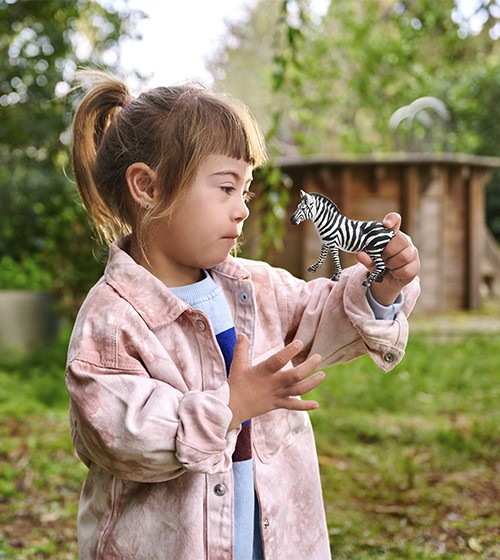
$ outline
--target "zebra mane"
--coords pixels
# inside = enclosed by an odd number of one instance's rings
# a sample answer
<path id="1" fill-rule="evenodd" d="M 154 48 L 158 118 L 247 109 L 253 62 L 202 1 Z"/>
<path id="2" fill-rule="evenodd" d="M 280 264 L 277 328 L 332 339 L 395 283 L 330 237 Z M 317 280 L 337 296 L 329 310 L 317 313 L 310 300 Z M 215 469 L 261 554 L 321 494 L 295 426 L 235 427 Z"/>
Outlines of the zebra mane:
<path id="1" fill-rule="evenodd" d="M 314 197 L 322 200 L 328 206 L 333 206 L 334 209 L 339 213 L 341 213 L 339 208 L 335 202 L 334 202 L 329 198 L 325 195 L 318 193 L 312 192 L 314 193 L 309 193 L 310 195 Z"/>

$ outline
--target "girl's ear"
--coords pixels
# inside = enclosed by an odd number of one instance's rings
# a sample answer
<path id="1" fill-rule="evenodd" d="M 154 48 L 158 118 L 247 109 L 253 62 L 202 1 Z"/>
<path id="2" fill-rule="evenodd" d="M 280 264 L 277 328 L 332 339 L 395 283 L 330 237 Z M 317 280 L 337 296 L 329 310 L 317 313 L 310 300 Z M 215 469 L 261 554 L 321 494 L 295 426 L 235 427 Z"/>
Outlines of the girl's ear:
<path id="1" fill-rule="evenodd" d="M 156 194 L 156 182 L 157 174 L 147 164 L 138 162 L 131 165 L 128 168 L 125 175 L 127 184 L 131 197 L 139 206 L 149 208 L 152 204 Z"/>

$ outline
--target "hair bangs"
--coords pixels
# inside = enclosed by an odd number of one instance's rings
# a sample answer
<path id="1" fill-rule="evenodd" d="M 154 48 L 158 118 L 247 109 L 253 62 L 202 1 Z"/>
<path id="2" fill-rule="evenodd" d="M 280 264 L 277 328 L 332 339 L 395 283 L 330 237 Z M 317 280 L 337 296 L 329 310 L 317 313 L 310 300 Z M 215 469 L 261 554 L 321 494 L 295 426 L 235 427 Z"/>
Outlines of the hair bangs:
<path id="1" fill-rule="evenodd" d="M 225 98 L 223 103 L 216 99 L 216 107 L 212 106 L 206 115 L 203 138 L 205 155 L 216 154 L 225 155 L 232 158 L 244 160 L 255 168 L 260 166 L 267 160 L 267 155 L 264 138 L 255 120 L 245 107 L 231 99 Z"/>

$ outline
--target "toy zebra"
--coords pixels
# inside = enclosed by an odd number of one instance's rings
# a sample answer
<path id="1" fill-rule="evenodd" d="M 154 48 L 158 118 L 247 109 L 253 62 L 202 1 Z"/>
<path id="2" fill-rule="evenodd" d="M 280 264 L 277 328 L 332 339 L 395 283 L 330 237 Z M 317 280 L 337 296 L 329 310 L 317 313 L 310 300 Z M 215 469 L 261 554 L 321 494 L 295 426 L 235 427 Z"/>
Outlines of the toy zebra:
<path id="1" fill-rule="evenodd" d="M 352 253 L 364 251 L 371 257 L 375 265 L 374 270 L 362 284 L 369 287 L 373 281 L 381 282 L 387 271 L 381 253 L 389 242 L 395 235 L 394 231 L 384 227 L 381 221 L 362 221 L 352 220 L 342 215 L 336 204 L 324 195 L 300 191 L 301 200 L 290 220 L 293 225 L 297 225 L 308 219 L 312 221 L 321 240 L 320 254 L 317 262 L 309 267 L 307 271 L 314 272 L 323 265 L 329 250 L 331 251 L 335 267 L 335 273 L 331 279 L 335 282 L 339 280 L 342 270 L 338 250 Z"/>

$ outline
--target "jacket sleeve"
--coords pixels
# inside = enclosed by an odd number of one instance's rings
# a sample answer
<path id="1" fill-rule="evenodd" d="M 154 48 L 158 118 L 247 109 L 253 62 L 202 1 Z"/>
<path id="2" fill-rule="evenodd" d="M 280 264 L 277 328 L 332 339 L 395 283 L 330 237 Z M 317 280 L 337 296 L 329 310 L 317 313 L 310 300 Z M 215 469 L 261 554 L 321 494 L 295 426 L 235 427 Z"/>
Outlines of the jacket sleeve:
<path id="1" fill-rule="evenodd" d="M 229 406 L 229 385 L 224 383 L 216 390 L 199 391 L 182 385 L 182 377 L 173 361 L 161 353 L 162 348 L 158 344 L 158 353 L 142 354 L 141 348 L 154 344 L 154 334 L 145 328 L 141 332 L 127 326 L 128 336 L 117 334 L 115 329 L 103 329 L 115 334 L 100 334 L 106 338 L 99 345 L 98 351 L 89 350 L 93 333 L 83 332 L 77 327 L 73 335 L 67 369 L 66 380 L 71 402 L 72 435 L 77 453 L 88 466 L 92 461 L 114 475 L 125 479 L 144 482 L 161 482 L 182 475 L 186 470 L 211 474 L 229 470 L 238 430 L 227 431 L 232 418 Z M 154 378 L 148 370 L 148 360 L 162 373 L 163 379 Z M 143 344 L 146 337 L 152 337 L 148 344 Z"/>
<path id="2" fill-rule="evenodd" d="M 339 282 L 333 282 L 323 277 L 307 282 L 295 279 L 286 272 L 280 271 L 281 280 L 285 286 L 286 299 L 285 318 L 286 342 L 297 338 L 305 343 L 304 353 L 297 357 L 302 361 L 307 355 L 318 353 L 323 357 L 321 367 L 351 360 L 368 353 L 379 368 L 386 373 L 399 363 L 404 355 L 409 333 L 407 318 L 413 307 L 420 291 L 418 278 L 403 289 L 404 303 L 395 320 L 376 320 L 367 300 L 366 288 L 361 285 L 366 276 L 366 269 L 360 264 L 344 270 Z"/>

